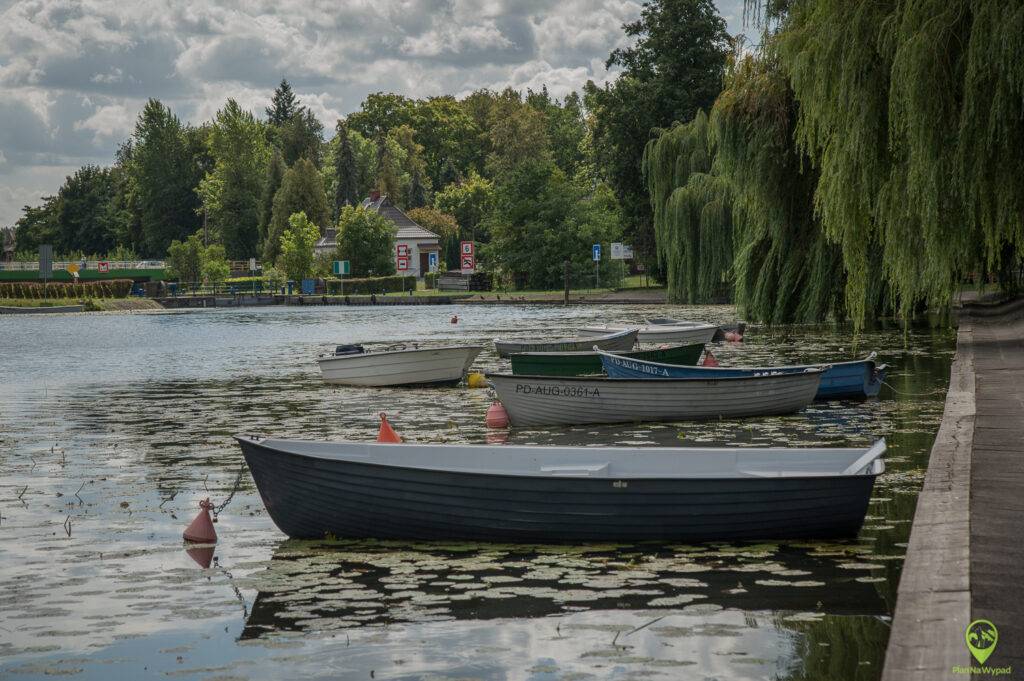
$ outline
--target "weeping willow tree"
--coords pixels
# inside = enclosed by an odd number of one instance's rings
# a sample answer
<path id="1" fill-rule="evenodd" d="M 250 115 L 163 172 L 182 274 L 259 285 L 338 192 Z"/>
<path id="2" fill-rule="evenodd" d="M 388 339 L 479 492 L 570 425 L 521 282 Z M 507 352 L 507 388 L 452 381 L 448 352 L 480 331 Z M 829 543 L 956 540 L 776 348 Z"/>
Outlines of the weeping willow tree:
<path id="1" fill-rule="evenodd" d="M 766 28 L 760 50 L 736 60 L 707 122 L 708 171 L 679 173 L 686 134 L 696 135 L 697 122 L 671 130 L 649 145 L 645 168 L 655 208 L 659 247 L 671 268 L 670 289 L 683 300 L 696 290 L 694 268 L 705 251 L 719 253 L 699 235 L 683 207 L 694 207 L 701 173 L 714 177 L 719 197 L 731 206 L 729 240 L 725 230 L 706 230 L 720 250 L 730 240 L 735 298 L 751 317 L 773 322 L 821 319 L 825 315 L 849 316 L 856 324 L 894 310 L 905 318 L 924 307 L 945 307 L 969 274 L 996 273 L 1005 289 L 1020 288 L 1024 261 L 1024 162 L 1024 4 L 971 0 L 747 0 L 748 14 Z"/>
<path id="2" fill-rule="evenodd" d="M 1024 166 L 1018 159 L 1024 136 L 1024 8 L 1018 3 L 978 2 L 967 0 L 793 0 L 778 16 L 778 29 L 773 38 L 799 107 L 796 144 L 820 172 L 813 203 L 826 235 L 841 247 L 847 278 L 846 301 L 855 322 L 880 310 L 870 291 L 876 280 L 876 258 L 889 291 L 889 301 L 905 318 L 921 305 L 946 306 L 968 272 L 1000 272 L 1006 285 L 1016 286 L 1024 243 Z"/>
<path id="3" fill-rule="evenodd" d="M 768 322 L 817 321 L 836 311 L 843 279 L 836 276 L 839 252 L 827 243 L 813 215 L 812 196 L 815 177 L 801 165 L 804 161 L 793 147 L 794 101 L 775 59 L 766 53 L 736 60 L 729 66 L 725 86 L 709 117 L 700 112 L 692 122 L 674 127 L 648 143 L 644 158 L 644 170 L 654 209 L 658 253 L 667 272 L 670 297 L 681 302 L 705 302 L 724 285 L 733 285 L 736 302 L 747 316 Z"/>
<path id="4" fill-rule="evenodd" d="M 734 191 L 735 255 L 735 295 L 737 304 L 748 316 L 771 323 L 798 321 L 819 321 L 842 312 L 840 295 L 844 280 L 837 250 L 825 237 L 814 214 L 812 196 L 818 177 L 794 145 L 797 106 L 771 46 L 767 44 L 757 56 L 748 55 L 738 60 L 727 72 L 725 88 L 714 106 L 711 119 L 717 146 L 717 162 L 721 172 L 728 177 Z"/>
<path id="5" fill-rule="evenodd" d="M 655 216 L 655 234 L 659 261 L 666 273 L 670 297 L 676 302 L 695 303 L 708 302 L 728 291 L 733 256 L 732 200 L 728 182 L 718 175 L 714 167 L 714 152 L 709 135 L 709 122 L 706 114 L 701 110 L 691 122 L 677 125 L 649 142 L 644 152 L 643 163 Z"/>

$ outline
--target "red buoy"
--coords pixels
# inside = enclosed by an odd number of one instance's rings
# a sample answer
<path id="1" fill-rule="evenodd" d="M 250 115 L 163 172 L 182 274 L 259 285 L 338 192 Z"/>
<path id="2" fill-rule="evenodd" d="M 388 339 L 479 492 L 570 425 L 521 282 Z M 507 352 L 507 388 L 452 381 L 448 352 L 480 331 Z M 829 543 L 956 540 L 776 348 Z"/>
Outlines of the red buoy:
<path id="1" fill-rule="evenodd" d="M 719 364 L 714 356 L 710 350 L 706 350 L 701 365 L 707 367 L 718 367 Z"/>
<path id="2" fill-rule="evenodd" d="M 509 427 L 510 420 L 506 410 L 500 401 L 495 400 L 488 409 L 486 414 L 485 421 L 488 428 L 505 428 Z"/>
<path id="3" fill-rule="evenodd" d="M 404 441 L 391 426 L 387 419 L 386 413 L 382 412 L 379 414 L 381 422 L 377 440 L 378 443 L 401 443 Z"/>
<path id="4" fill-rule="evenodd" d="M 725 340 L 731 342 L 742 342 L 743 338 L 742 334 L 732 331 L 727 331 L 724 335 Z"/>
<path id="5" fill-rule="evenodd" d="M 196 543 L 211 544 L 217 542 L 217 535 L 210 516 L 209 511 L 215 508 L 208 498 L 199 503 L 201 511 L 183 533 L 184 540 Z"/>

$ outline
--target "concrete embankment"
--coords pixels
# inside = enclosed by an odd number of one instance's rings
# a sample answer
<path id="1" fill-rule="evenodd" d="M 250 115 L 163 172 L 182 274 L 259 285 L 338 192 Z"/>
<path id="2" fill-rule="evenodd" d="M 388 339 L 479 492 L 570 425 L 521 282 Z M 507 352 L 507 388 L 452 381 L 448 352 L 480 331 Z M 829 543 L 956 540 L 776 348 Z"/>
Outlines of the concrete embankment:
<path id="1" fill-rule="evenodd" d="M 990 620 L 998 629 L 997 647 L 985 663 L 990 668 L 1014 668 L 1005 678 L 1024 678 L 1024 445 L 1024 299 L 1005 304 L 965 306 L 960 313 L 956 353 L 942 422 L 931 452 L 928 469 L 918 502 L 901 579 L 883 676 L 884 681 L 963 679 L 965 674 L 953 672 L 953 667 L 979 666 L 965 644 L 965 629 L 974 619 Z"/>

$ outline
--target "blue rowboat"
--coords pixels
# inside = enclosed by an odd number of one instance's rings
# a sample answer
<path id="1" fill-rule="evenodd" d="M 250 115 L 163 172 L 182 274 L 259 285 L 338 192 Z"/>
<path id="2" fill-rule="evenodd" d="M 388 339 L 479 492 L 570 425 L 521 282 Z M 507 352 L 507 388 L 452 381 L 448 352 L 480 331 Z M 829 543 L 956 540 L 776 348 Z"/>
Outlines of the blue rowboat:
<path id="1" fill-rule="evenodd" d="M 810 368 L 820 368 L 823 372 L 815 400 L 850 399 L 864 399 L 877 396 L 887 371 L 887 364 L 875 364 L 876 353 L 872 352 L 866 359 L 821 365 L 786 366 L 780 367 L 714 367 L 674 365 L 635 359 L 599 351 L 603 367 L 609 378 L 726 378 L 766 376 L 770 375 L 800 373 Z"/>

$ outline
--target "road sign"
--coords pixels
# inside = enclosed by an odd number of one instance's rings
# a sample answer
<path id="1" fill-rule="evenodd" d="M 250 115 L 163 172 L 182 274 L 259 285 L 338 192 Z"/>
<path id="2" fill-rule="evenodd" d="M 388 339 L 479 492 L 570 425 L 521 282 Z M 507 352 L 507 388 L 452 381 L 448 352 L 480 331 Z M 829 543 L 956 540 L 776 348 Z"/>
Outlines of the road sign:
<path id="1" fill-rule="evenodd" d="M 438 252 L 434 251 L 428 253 L 428 267 L 430 272 L 436 272 L 438 268 Z"/>
<path id="2" fill-rule="evenodd" d="M 410 256 L 408 244 L 397 244 L 396 249 L 398 257 L 406 257 Z"/>
<path id="3" fill-rule="evenodd" d="M 602 244 L 598 243 L 593 245 L 592 250 L 592 259 L 596 262 L 601 260 L 601 245 Z"/>
<path id="4" fill-rule="evenodd" d="M 474 242 L 470 241 L 461 241 L 461 251 L 462 255 L 474 255 L 475 251 L 475 246 Z"/>
<path id="5" fill-rule="evenodd" d="M 109 261 L 97 261 L 97 271 L 100 273 L 109 273 L 110 269 L 110 265 Z"/>
<path id="6" fill-rule="evenodd" d="M 256 271 L 257 267 L 256 264 L 256 260 L 253 256 L 249 260 L 249 270 L 252 271 Z"/>
<path id="7" fill-rule="evenodd" d="M 345 260 L 343 261 L 333 261 L 332 270 L 334 275 L 350 275 L 350 261 Z"/>
<path id="8" fill-rule="evenodd" d="M 461 271 L 465 274 L 473 273 L 475 270 L 475 256 L 471 254 L 468 255 L 464 254 L 461 257 Z"/>
<path id="9" fill-rule="evenodd" d="M 631 246 L 621 243 L 616 242 L 611 243 L 610 258 L 613 260 L 624 260 L 633 258 L 633 252 Z"/>
<path id="10" fill-rule="evenodd" d="M 51 245 L 40 245 L 38 253 L 39 265 L 39 278 L 44 280 L 52 278 L 52 263 L 53 253 Z"/>
<path id="11" fill-rule="evenodd" d="M 396 267 L 398 271 L 407 271 L 409 268 L 409 258 L 404 256 L 397 257 Z"/>

